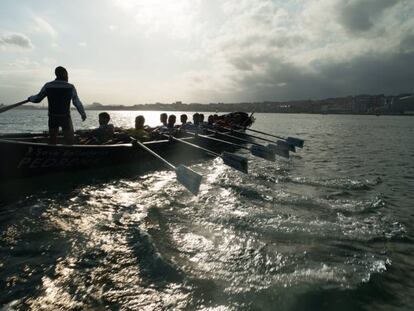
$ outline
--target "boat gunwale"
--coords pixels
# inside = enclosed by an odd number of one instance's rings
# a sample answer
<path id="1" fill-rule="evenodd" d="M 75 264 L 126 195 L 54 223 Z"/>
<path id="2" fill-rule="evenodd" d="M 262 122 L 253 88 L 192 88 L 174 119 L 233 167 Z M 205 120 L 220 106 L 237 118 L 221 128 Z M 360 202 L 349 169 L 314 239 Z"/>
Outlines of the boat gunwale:
<path id="1" fill-rule="evenodd" d="M 132 148 L 135 146 L 131 143 L 112 144 L 102 145 L 83 145 L 75 144 L 71 145 L 61 144 L 57 144 L 53 145 L 46 143 L 30 142 L 3 138 L 0 135 L 0 143 L 8 143 L 21 145 L 32 146 L 38 146 L 50 148 L 59 147 L 59 148 L 76 149 L 81 148 L 79 149 L 102 148 Z M 163 144 L 171 141 L 167 139 L 161 140 L 155 140 L 144 142 L 142 143 L 149 146 L 156 144 Z M 190 140 L 191 141 L 195 139 L 194 135 L 193 136 L 185 137 L 179 139 L 186 140 Z M 208 135 L 203 134 L 203 136 L 213 137 L 217 134 L 213 133 Z M 225 133 L 230 133 L 230 131 L 226 131 Z M 12 135 L 14 134 L 9 134 Z"/>

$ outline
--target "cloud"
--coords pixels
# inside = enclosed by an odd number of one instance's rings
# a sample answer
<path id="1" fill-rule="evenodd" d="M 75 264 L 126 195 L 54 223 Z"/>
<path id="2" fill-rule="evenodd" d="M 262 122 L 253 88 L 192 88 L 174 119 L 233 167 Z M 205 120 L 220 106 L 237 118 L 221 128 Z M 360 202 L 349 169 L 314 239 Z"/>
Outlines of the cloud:
<path id="1" fill-rule="evenodd" d="M 332 96 L 341 96 L 362 93 L 378 93 L 395 94 L 407 90 L 412 90 L 411 82 L 414 78 L 414 73 L 410 70 L 414 65 L 414 52 L 409 53 L 371 54 L 360 56 L 348 61 L 334 63 L 330 62 L 321 62 L 308 69 L 289 63 L 274 59 L 264 67 L 263 71 L 250 74 L 238 78 L 239 96 L 252 100 L 259 99 L 263 100 L 270 99 L 288 100 L 294 98 L 306 99 L 311 98 L 322 98 Z"/>
<path id="2" fill-rule="evenodd" d="M 369 31 L 375 24 L 380 23 L 381 15 L 388 9 L 392 7 L 397 4 L 401 0 L 344 0 L 338 3 L 339 17 L 339 21 L 348 31 L 353 32 L 362 32 Z"/>
<path id="3" fill-rule="evenodd" d="M 409 68 L 413 68 L 414 38 L 414 0 L 178 0 L 173 3 L 169 0 L 103 0 L 98 13 L 93 4 L 72 5 L 50 4 L 50 10 L 43 11 L 41 17 L 30 11 L 28 21 L 33 33 L 27 33 L 36 44 L 44 44 L 30 57 L 39 64 L 32 72 L 40 71 L 49 57 L 65 58 L 65 62 L 76 64 L 91 71 L 89 78 L 101 81 L 89 90 L 91 95 L 112 98 L 118 96 L 123 103 L 134 102 L 134 97 L 151 101 L 174 99 L 205 102 L 215 101 L 276 100 L 322 97 L 360 93 L 395 93 L 412 90 L 409 82 L 414 80 Z M 0 49 L 7 52 L 0 63 L 7 70 L 27 70 L 28 62 L 23 59 L 8 67 L 16 56 L 13 48 L 28 49 L 33 45 L 27 37 L 17 34 L 20 38 L 0 34 Z M 118 89 L 111 95 L 106 84 L 97 78 L 103 60 L 106 64 L 105 70 L 117 85 L 130 81 L 128 85 L 141 85 L 140 91 L 129 92 L 127 97 Z M 71 49 L 85 46 L 82 59 L 77 53 L 65 53 Z M 103 51 L 98 55 L 92 51 Z M 3 79 L 8 82 L 9 75 Z M 53 11 L 54 15 L 45 15 Z"/>
<path id="4" fill-rule="evenodd" d="M 115 0 L 114 5 L 129 16 L 132 15 L 136 30 L 148 37 L 156 35 L 163 35 L 175 39 L 190 38 L 193 32 L 196 24 L 196 18 L 200 15 L 202 1 L 198 0 L 177 0 L 173 2 L 169 0 L 143 0 L 139 1 L 129 0 Z"/>
<path id="5" fill-rule="evenodd" d="M 407 12 L 414 12 L 414 2 L 402 0 L 310 0 L 292 8 L 296 1 L 286 1 L 286 7 L 275 1 L 267 0 L 224 0 L 221 6 L 224 21 L 214 36 L 205 36 L 203 44 L 204 54 L 198 58 L 207 62 L 211 70 L 207 83 L 201 80 L 208 74 L 205 69 L 192 73 L 188 78 L 188 85 L 194 97 L 201 96 L 205 101 L 209 91 L 216 96 L 216 100 L 238 101 L 247 100 L 285 100 L 299 98 L 318 98 L 368 92 L 373 93 L 395 93 L 412 90 L 409 81 L 414 81 L 414 74 L 407 69 L 414 66 L 414 17 Z"/>
<path id="6" fill-rule="evenodd" d="M 34 30 L 39 33 L 43 33 L 48 35 L 52 37 L 52 38 L 56 38 L 58 34 L 54 27 L 45 19 L 39 16 L 35 16 L 35 14 L 32 18 L 34 23 L 33 31 Z"/>
<path id="7" fill-rule="evenodd" d="M 6 34 L 0 35 L 0 46 L 11 47 L 17 47 L 23 49 L 30 49 L 34 46 L 33 45 L 28 37 L 23 34 L 15 33 L 11 33 L 13 34 Z"/>

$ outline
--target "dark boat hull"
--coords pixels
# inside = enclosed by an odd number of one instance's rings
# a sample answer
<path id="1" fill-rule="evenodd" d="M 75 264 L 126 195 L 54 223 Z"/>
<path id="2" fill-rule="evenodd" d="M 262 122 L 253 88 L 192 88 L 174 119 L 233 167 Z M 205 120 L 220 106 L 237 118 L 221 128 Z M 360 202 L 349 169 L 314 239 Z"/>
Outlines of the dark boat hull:
<path id="1" fill-rule="evenodd" d="M 50 145 L 43 143 L 28 142 L 19 140 L 15 140 L 3 136 L 0 140 L 0 152 L 1 156 L 0 167 L 0 173 L 1 181 L 11 180 L 55 173 L 107 167 L 119 165 L 132 164 L 138 171 L 145 171 L 146 168 L 162 167 L 162 162 L 138 146 L 134 146 L 130 144 L 106 145 L 74 145 L 70 146 L 64 145 Z M 162 140 L 162 141 L 147 142 L 145 145 L 166 159 L 176 164 L 187 163 L 208 156 L 205 152 L 177 141 Z M 195 138 L 184 138 L 188 141 L 204 147 L 219 153 L 223 151 L 234 151 L 235 147 L 233 146 L 199 137 Z"/>

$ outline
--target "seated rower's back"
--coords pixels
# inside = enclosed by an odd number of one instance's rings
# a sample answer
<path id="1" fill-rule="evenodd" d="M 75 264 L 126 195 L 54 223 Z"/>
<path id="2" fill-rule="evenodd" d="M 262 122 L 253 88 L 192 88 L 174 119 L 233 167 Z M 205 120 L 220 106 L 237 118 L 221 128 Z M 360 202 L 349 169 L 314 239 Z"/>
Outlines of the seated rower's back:
<path id="1" fill-rule="evenodd" d="M 166 113 L 162 113 L 160 116 L 160 121 L 162 124 L 162 126 L 167 126 L 168 124 L 167 125 L 168 115 Z"/>
<path id="2" fill-rule="evenodd" d="M 205 120 L 205 118 L 204 114 L 200 113 L 202 114 L 199 114 L 199 125 L 201 126 L 205 125 L 204 118 Z"/>
<path id="3" fill-rule="evenodd" d="M 214 128 L 214 117 L 213 115 L 209 115 L 207 120 L 207 124 L 205 126 L 209 128 Z"/>
<path id="4" fill-rule="evenodd" d="M 114 127 L 113 125 L 109 123 L 110 119 L 110 115 L 106 112 L 103 112 L 98 115 L 99 123 L 99 127 L 95 130 L 94 131 L 94 135 L 99 143 L 104 143 L 112 139 L 114 135 Z"/>
<path id="5" fill-rule="evenodd" d="M 140 141 L 148 141 L 150 138 L 150 134 L 146 127 L 144 126 L 145 122 L 145 120 L 144 116 L 140 115 L 136 117 L 135 122 L 135 128 L 131 129 L 127 129 L 126 132 L 128 135 Z"/>
<path id="6" fill-rule="evenodd" d="M 187 122 L 188 118 L 186 114 L 182 114 L 180 117 L 181 125 L 178 126 L 180 131 L 193 130 L 195 129 L 195 127 L 193 123 L 189 122 Z"/>
<path id="7" fill-rule="evenodd" d="M 160 133 L 163 134 L 175 134 L 176 132 L 175 126 L 176 120 L 176 116 L 172 114 L 168 117 L 168 121 L 166 125 L 167 126 L 162 126 L 160 129 Z"/>

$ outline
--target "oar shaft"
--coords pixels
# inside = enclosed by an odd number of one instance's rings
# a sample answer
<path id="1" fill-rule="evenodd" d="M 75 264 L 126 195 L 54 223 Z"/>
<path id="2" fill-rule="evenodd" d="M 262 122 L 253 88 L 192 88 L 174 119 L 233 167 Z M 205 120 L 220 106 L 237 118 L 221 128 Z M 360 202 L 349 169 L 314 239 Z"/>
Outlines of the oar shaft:
<path id="1" fill-rule="evenodd" d="M 251 128 L 246 128 L 246 130 L 252 131 L 260 134 L 267 135 L 271 137 L 280 138 L 278 139 L 284 140 L 288 143 L 294 146 L 301 148 L 303 148 L 304 144 L 304 140 L 299 138 L 291 137 L 287 137 L 287 138 L 276 135 L 271 134 L 256 130 L 250 129 Z M 242 129 L 242 127 L 238 126 L 234 126 L 240 129 Z M 262 139 L 261 137 L 260 139 Z"/>
<path id="2" fill-rule="evenodd" d="M 208 135 L 197 134 L 190 132 L 186 131 L 185 133 L 195 136 L 201 137 L 207 139 L 208 139 L 222 143 L 223 143 L 237 147 L 242 149 L 251 150 L 247 147 L 239 144 L 234 143 L 224 140 L 213 137 L 207 136 Z"/>
<path id="3" fill-rule="evenodd" d="M 223 128 L 231 131 L 232 131 L 236 133 L 240 133 L 249 137 L 256 138 L 254 139 L 259 139 L 264 141 L 272 143 L 276 143 L 275 141 L 271 140 L 255 135 L 248 134 L 240 131 L 234 130 L 227 128 Z"/>
<path id="4" fill-rule="evenodd" d="M 166 160 L 159 155 L 155 152 L 146 146 L 141 142 L 132 138 L 134 143 L 138 144 L 141 147 L 163 162 L 164 164 L 173 170 L 176 170 L 176 167 Z"/>
<path id="5" fill-rule="evenodd" d="M 209 129 L 205 129 L 208 131 L 220 135 L 234 139 L 247 143 L 256 145 L 261 146 L 263 146 L 262 145 L 255 142 L 250 141 L 239 137 L 235 136 L 220 132 L 211 130 Z"/>
<path id="6" fill-rule="evenodd" d="M 286 138 L 280 136 L 267 133 L 257 130 L 251 129 L 252 128 L 247 128 L 245 129 L 256 133 L 257 133 L 265 135 L 276 138 L 286 140 Z M 241 127 L 240 127 L 238 128 L 243 128 Z"/>
<path id="7" fill-rule="evenodd" d="M 2 113 L 9 110 L 24 104 L 29 102 L 29 100 L 23 100 L 25 101 L 18 102 L 18 103 L 3 107 L 0 108 L 0 113 Z"/>
<path id="8" fill-rule="evenodd" d="M 189 142 L 175 137 L 174 136 L 164 135 L 165 137 L 170 138 L 172 139 L 188 145 L 194 147 L 194 148 L 202 150 L 212 155 L 217 157 L 221 157 L 222 156 L 212 151 L 200 146 Z"/>

